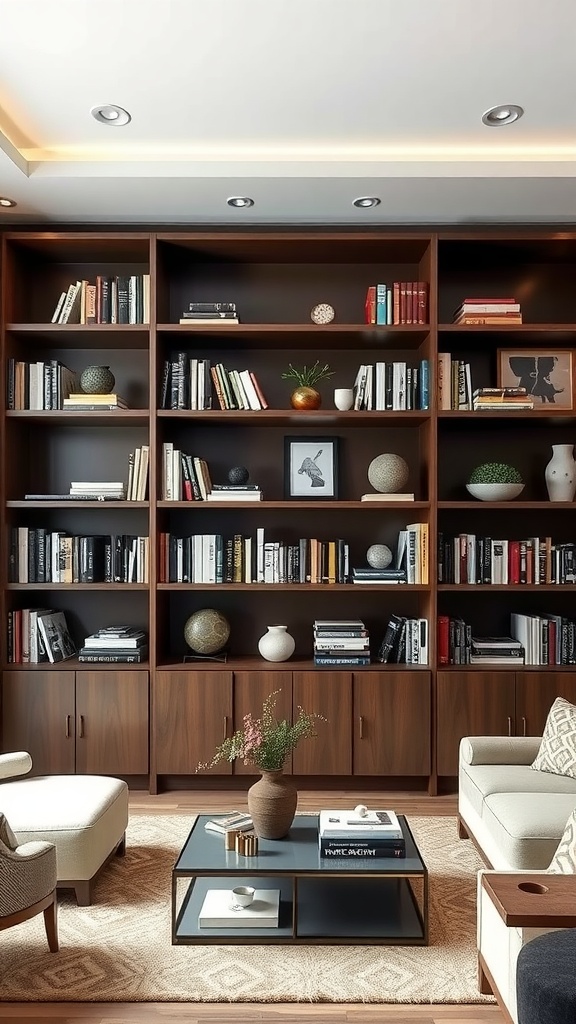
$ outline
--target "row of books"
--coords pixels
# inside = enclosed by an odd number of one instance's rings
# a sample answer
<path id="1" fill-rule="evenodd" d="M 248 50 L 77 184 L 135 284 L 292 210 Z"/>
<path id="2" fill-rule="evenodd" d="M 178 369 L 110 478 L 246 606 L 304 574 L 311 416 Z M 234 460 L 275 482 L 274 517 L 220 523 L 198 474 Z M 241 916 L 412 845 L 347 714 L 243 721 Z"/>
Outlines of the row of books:
<path id="1" fill-rule="evenodd" d="M 213 407 L 212 387 L 214 387 L 219 405 L 222 410 L 251 410 L 258 411 L 269 407 L 255 374 L 249 370 L 228 369 L 221 363 L 211 364 L 210 360 L 191 357 L 185 352 L 175 352 L 164 362 L 160 396 L 160 409 L 172 409 L 207 410 Z"/>
<path id="2" fill-rule="evenodd" d="M 69 285 L 68 289 L 62 292 L 52 315 L 51 322 L 59 324 L 147 324 L 150 320 L 150 274 L 141 275 L 121 275 L 113 276 L 97 275 L 95 285 L 86 280 L 77 281 Z"/>
<path id="3" fill-rule="evenodd" d="M 423 359 L 417 367 L 408 366 L 405 361 L 379 362 L 372 364 L 360 364 L 354 384 L 354 410 L 381 411 L 425 410 L 429 408 L 429 360 Z"/>
<path id="4" fill-rule="evenodd" d="M 391 285 L 379 284 L 368 287 L 365 302 L 365 323 L 370 324 L 394 325 L 407 324 L 428 324 L 428 282 L 422 281 L 413 282 L 395 282 Z"/>
<path id="5" fill-rule="evenodd" d="M 148 637 L 144 630 L 124 625 L 104 627 L 85 638 L 84 643 L 78 654 L 79 662 L 102 663 L 141 663 L 147 660 L 148 654 Z"/>
<path id="6" fill-rule="evenodd" d="M 73 657 L 76 653 L 76 648 L 71 637 L 64 612 L 46 608 L 25 608 L 7 612 L 7 644 L 8 662 L 12 664 L 38 664 L 44 662 L 57 663 Z"/>
<path id="7" fill-rule="evenodd" d="M 318 838 L 320 856 L 324 858 L 355 858 L 372 859 L 394 857 L 405 857 L 406 851 L 404 834 L 397 816 L 393 811 L 378 811 L 365 809 L 361 815 L 355 810 L 321 810 L 319 815 Z"/>
<path id="8" fill-rule="evenodd" d="M 524 387 L 473 388 L 471 364 L 465 360 L 452 358 L 451 353 L 441 351 L 438 355 L 438 407 L 442 410 L 477 411 L 528 410 L 534 408 L 534 400 Z"/>
<path id="9" fill-rule="evenodd" d="M 464 326 L 475 325 L 498 325 L 521 324 L 522 320 L 521 305 L 512 297 L 470 297 L 464 299 L 454 313 L 454 323 Z"/>
<path id="10" fill-rule="evenodd" d="M 553 542 L 552 538 L 499 539 L 463 533 L 453 537 L 447 537 L 442 533 L 438 534 L 438 582 L 456 584 L 556 584 L 560 585 L 576 583 L 576 542 Z"/>
<path id="11" fill-rule="evenodd" d="M 576 665 L 576 622 L 566 617 L 547 613 L 540 615 L 520 613 L 512 613 L 510 617 L 510 637 L 473 639 L 471 625 L 460 618 L 440 615 L 437 622 L 438 650 L 438 664 L 443 665 L 485 664 L 547 666 Z"/>
<path id="12" fill-rule="evenodd" d="M 9 358 L 7 362 L 6 398 L 8 410 L 31 410 L 38 411 L 63 409 L 65 399 L 79 388 L 79 376 L 57 359 L 30 362 Z"/>
<path id="13" fill-rule="evenodd" d="M 427 618 L 411 618 L 398 615 L 394 613 L 389 618 L 376 658 L 379 663 L 386 663 L 427 665 L 429 658 L 429 626 Z"/>
<path id="14" fill-rule="evenodd" d="M 70 535 L 63 531 L 52 531 L 48 529 L 21 526 L 10 528 L 9 568 L 9 582 L 14 583 L 147 583 L 149 579 L 149 537 L 129 535 Z"/>
<path id="15" fill-rule="evenodd" d="M 370 664 L 370 641 L 368 629 L 362 620 L 315 620 L 313 629 L 314 651 L 314 664 L 320 666 L 342 666 L 346 665 L 361 666 Z"/>

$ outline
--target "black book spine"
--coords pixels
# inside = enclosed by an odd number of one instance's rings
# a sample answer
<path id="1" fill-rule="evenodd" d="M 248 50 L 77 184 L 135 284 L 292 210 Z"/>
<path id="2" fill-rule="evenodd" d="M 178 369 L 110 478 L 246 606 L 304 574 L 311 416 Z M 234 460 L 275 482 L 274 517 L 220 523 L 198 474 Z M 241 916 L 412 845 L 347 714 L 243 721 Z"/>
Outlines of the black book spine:
<path id="1" fill-rule="evenodd" d="M 170 408 L 169 397 L 171 373 L 171 363 L 165 359 L 163 367 L 163 372 L 160 395 L 160 409 L 166 409 Z"/>
<path id="2" fill-rule="evenodd" d="M 129 313 L 129 290 L 128 286 L 129 278 L 126 276 L 117 276 L 117 322 L 120 324 L 130 324 Z"/>

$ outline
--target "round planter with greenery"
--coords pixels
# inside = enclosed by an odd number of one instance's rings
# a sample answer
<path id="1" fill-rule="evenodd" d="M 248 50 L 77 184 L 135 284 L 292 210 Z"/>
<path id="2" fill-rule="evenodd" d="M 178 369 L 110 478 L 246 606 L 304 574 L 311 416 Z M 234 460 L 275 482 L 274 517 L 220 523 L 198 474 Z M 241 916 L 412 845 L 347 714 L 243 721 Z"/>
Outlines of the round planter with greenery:
<path id="1" fill-rule="evenodd" d="M 469 493 L 480 500 L 489 501 L 509 501 L 519 496 L 525 487 L 520 472 L 514 467 L 504 463 L 484 463 L 474 469 L 466 486 Z"/>
<path id="2" fill-rule="evenodd" d="M 282 373 L 282 379 L 291 379 L 297 382 L 298 386 L 293 392 L 290 399 L 293 408 L 307 410 L 320 408 L 321 402 L 321 396 L 315 385 L 322 379 L 326 379 L 334 375 L 334 371 L 330 371 L 328 363 L 321 367 L 318 360 L 313 366 L 309 367 L 305 365 L 301 368 L 295 368 L 290 362 L 288 370 Z"/>

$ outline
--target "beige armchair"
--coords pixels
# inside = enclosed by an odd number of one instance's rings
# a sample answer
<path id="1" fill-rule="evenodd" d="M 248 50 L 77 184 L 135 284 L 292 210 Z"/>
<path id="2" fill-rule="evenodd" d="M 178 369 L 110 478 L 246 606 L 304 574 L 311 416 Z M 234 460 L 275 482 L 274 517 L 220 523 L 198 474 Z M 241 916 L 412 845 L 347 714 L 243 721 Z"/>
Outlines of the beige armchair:
<path id="1" fill-rule="evenodd" d="M 48 944 L 52 952 L 58 952 L 56 886 L 57 873 L 56 866 L 56 850 L 54 844 L 39 841 L 29 842 L 19 845 L 4 815 L 0 812 L 0 930 L 16 925 L 38 914 L 43 911 Z"/>

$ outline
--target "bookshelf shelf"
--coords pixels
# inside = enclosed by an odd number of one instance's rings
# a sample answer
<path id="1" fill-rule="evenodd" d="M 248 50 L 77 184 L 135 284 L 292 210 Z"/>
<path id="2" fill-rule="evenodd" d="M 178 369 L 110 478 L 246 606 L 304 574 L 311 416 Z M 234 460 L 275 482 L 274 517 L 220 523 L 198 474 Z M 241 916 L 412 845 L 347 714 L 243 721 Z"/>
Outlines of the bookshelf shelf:
<path id="1" fill-rule="evenodd" d="M 345 786 L 354 775 L 380 786 L 387 777 L 417 777 L 434 794 L 442 777 L 456 775 L 459 736 L 490 734 L 525 716 L 523 690 L 539 689 L 538 716 L 530 715 L 531 730 L 538 731 L 556 691 L 576 701 L 575 666 L 452 666 L 440 664 L 437 617 L 463 618 L 475 635 L 506 635 L 513 613 L 573 618 L 573 584 L 438 584 L 437 536 L 552 537 L 555 544 L 572 544 L 575 502 L 547 501 L 544 472 L 553 444 L 573 442 L 576 409 L 540 405 L 532 411 L 442 411 L 436 394 L 440 351 L 469 364 L 474 388 L 496 385 L 499 349 L 570 349 L 576 370 L 576 233 L 504 228 L 480 231 L 291 230 L 43 231 L 22 229 L 2 232 L 2 356 L 5 379 L 9 362 L 57 361 L 80 373 L 87 365 L 110 365 L 127 411 L 14 411 L 4 408 L 1 489 L 5 528 L 0 537 L 0 662 L 11 679 L 1 684 L 11 700 L 29 685 L 29 707 L 37 694 L 99 675 L 94 685 L 115 708 L 126 671 L 143 689 L 119 722 L 127 737 L 135 727 L 147 752 L 149 788 L 195 785 L 194 764 L 210 759 L 225 726 L 229 734 L 272 690 L 281 689 L 287 716 L 300 704 L 342 725 L 334 750 L 320 743 L 297 763 L 296 774 Z M 301 537 L 323 541 L 346 538 L 352 566 L 363 566 L 369 545 L 385 544 L 395 553 L 400 532 L 413 523 L 428 524 L 428 584 L 159 584 L 161 535 L 183 538 L 202 533 L 247 538 L 264 529 L 266 541 L 296 545 Z M 18 528 L 75 535 L 149 536 L 149 583 L 37 584 L 8 582 L 14 532 Z M 44 602 L 67 613 L 76 641 L 104 625 L 127 621 L 149 632 L 149 660 L 143 665 L 105 663 L 7 664 L 7 615 Z M 312 623 L 320 617 L 366 621 L 374 656 L 392 615 L 429 621 L 428 664 L 318 667 L 312 661 Z M 158 409 L 166 363 L 171 368 L 175 353 L 254 374 L 270 407 L 260 411 Z M 71 282 L 150 274 L 150 324 L 51 324 L 58 298 Z M 333 408 L 333 389 L 353 386 L 360 365 L 401 361 L 411 370 L 429 366 L 428 410 L 342 411 Z M 231 467 L 246 466 L 268 501 L 162 501 L 164 445 L 206 461 L 214 483 L 226 483 Z M 337 500 L 285 497 L 285 437 L 339 438 Z M 129 454 L 142 445 L 149 445 L 149 489 L 146 501 L 25 501 L 25 493 L 67 494 L 71 480 L 126 480 Z M 429 283 L 427 324 L 362 324 L 367 288 L 379 281 Z M 217 608 L 231 624 L 228 662 L 185 662 L 184 623 L 201 608 Z M 516 462 L 527 484 L 520 500 L 502 503 L 468 500 L 465 484 L 473 467 L 485 461 Z M 524 324 L 464 326 L 450 322 L 464 296 L 521 296 Z M 400 454 L 411 471 L 404 490 L 420 500 L 363 502 L 371 459 L 386 452 Z M 328 363 L 335 376 L 321 383 L 322 407 L 309 413 L 290 408 L 291 382 L 281 378 L 289 363 L 311 365 Z M 24 705 L 0 726 L 0 741 L 9 749 L 29 747 L 40 770 L 47 768 L 32 716 Z M 286 623 L 296 640 L 295 660 L 274 665 L 259 657 L 257 645 L 269 622 Z M 235 301 L 241 324 L 178 324 L 190 302 Z M 309 312 L 321 300 L 335 307 L 335 320 L 326 326 L 312 323 Z M 490 710 L 501 689 L 511 704 L 501 722 Z"/>

